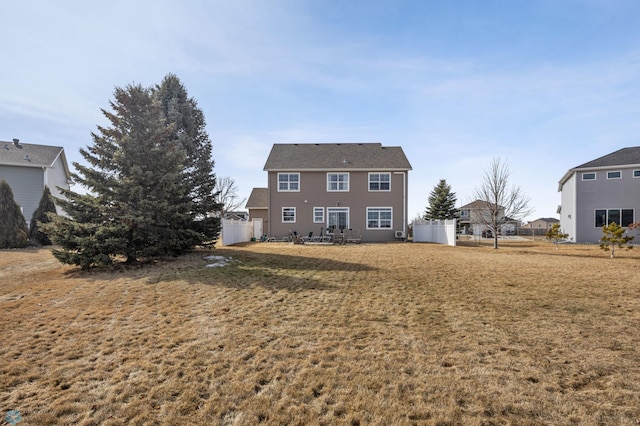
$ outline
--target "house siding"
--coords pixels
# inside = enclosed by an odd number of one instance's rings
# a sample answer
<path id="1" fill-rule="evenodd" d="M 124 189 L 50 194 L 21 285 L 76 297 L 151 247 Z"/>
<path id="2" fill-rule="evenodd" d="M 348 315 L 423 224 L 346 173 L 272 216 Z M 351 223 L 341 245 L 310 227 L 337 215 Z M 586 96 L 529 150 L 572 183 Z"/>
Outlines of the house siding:
<path id="1" fill-rule="evenodd" d="M 23 214 L 27 222 L 29 222 L 34 212 L 37 208 L 44 189 L 44 172 L 42 168 L 36 167 L 22 167 L 2 165 L 0 168 L 0 180 L 5 180 L 11 188 L 16 202 L 23 210 Z"/>
<path id="2" fill-rule="evenodd" d="M 278 192 L 278 172 L 268 172 L 269 198 L 269 235 L 279 238 L 288 235 L 290 231 L 296 231 L 301 235 L 306 235 L 311 232 L 318 236 L 322 230 L 326 230 L 328 219 L 327 208 L 338 207 L 349 209 L 349 228 L 359 231 L 363 241 L 375 242 L 384 241 L 391 241 L 395 239 L 395 230 L 406 230 L 407 213 L 404 208 L 407 188 L 407 172 L 397 173 L 386 170 L 376 170 L 356 171 L 352 170 L 331 170 L 330 173 L 349 173 L 349 192 L 327 192 L 327 171 L 308 171 L 300 172 L 300 192 Z M 392 229 L 367 229 L 367 207 L 392 207 Z M 369 191 L 369 172 L 388 172 L 391 176 L 391 191 Z M 282 207 L 294 207 L 296 211 L 296 223 L 282 223 Z M 324 207 L 324 223 L 314 223 L 314 207 Z M 295 169 L 281 172 L 298 173 Z"/>
<path id="3" fill-rule="evenodd" d="M 574 176 L 576 191 L 575 203 L 576 229 L 576 242 L 598 242 L 602 236 L 602 229 L 595 226 L 595 209 L 634 209 L 634 221 L 638 221 L 640 213 L 640 179 L 633 177 L 633 170 L 638 167 L 619 167 L 613 166 L 605 169 L 589 170 L 578 170 Z M 580 175 L 584 172 L 596 172 L 596 180 L 583 181 Z M 607 171 L 622 171 L 621 179 L 607 179 Z M 565 205 L 563 201 L 563 210 Z"/>
<path id="4" fill-rule="evenodd" d="M 576 241 L 576 212 L 575 208 L 576 192 L 576 174 L 574 173 L 564 184 L 562 187 L 561 196 L 561 200 L 560 223 L 561 231 L 568 234 L 568 239 L 572 241 Z"/>

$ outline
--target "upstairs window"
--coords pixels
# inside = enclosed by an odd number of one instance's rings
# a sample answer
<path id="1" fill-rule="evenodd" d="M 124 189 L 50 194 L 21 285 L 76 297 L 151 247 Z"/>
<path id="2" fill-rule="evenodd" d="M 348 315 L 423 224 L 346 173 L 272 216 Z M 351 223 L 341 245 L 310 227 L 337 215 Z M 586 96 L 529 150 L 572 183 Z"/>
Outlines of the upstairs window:
<path id="1" fill-rule="evenodd" d="M 582 173 L 582 179 L 583 181 L 592 180 L 596 180 L 596 173 L 594 172 L 591 172 L 587 173 Z"/>
<path id="2" fill-rule="evenodd" d="M 633 178 L 640 178 L 640 170 L 633 170 Z"/>
<path id="3" fill-rule="evenodd" d="M 300 177 L 299 173 L 278 173 L 278 192 L 298 192 L 300 189 Z"/>
<path id="4" fill-rule="evenodd" d="M 327 192 L 349 192 L 349 173 L 327 173 Z"/>
<path id="5" fill-rule="evenodd" d="M 369 191 L 390 191 L 390 187 L 391 173 L 369 173 Z"/>
<path id="6" fill-rule="evenodd" d="M 608 171 L 607 174 L 607 179 L 621 179 L 622 175 L 621 176 L 621 171 Z"/>

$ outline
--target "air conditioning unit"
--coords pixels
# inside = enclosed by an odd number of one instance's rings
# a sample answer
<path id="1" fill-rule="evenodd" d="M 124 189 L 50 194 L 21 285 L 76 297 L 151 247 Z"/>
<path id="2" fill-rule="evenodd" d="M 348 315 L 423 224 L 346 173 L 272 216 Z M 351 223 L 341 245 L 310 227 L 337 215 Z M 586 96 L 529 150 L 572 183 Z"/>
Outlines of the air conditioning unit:
<path id="1" fill-rule="evenodd" d="M 405 232 L 403 231 L 395 231 L 395 238 L 405 238 Z"/>

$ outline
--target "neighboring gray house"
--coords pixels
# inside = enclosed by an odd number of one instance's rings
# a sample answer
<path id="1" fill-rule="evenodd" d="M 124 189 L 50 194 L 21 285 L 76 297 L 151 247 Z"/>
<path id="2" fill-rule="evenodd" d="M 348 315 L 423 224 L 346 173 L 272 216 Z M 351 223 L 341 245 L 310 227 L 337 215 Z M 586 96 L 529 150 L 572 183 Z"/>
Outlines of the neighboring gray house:
<path id="1" fill-rule="evenodd" d="M 41 199 L 45 186 L 48 186 L 53 196 L 57 198 L 63 197 L 58 188 L 70 189 L 71 177 L 63 147 L 59 147 L 22 143 L 15 138 L 12 142 L 0 141 L 0 180 L 5 180 L 11 188 L 16 202 L 21 206 L 25 220 L 29 222 Z M 58 214 L 64 214 L 58 206 Z"/>
<path id="2" fill-rule="evenodd" d="M 602 235 L 602 226 L 614 222 L 625 227 L 639 220 L 637 213 L 640 209 L 640 146 L 621 149 L 571 169 L 560 180 L 558 190 L 561 194 L 561 204 L 558 209 L 562 231 L 569 234 L 569 239 L 575 242 L 598 242 Z"/>
<path id="3" fill-rule="evenodd" d="M 407 230 L 408 173 L 412 168 L 401 147 L 386 147 L 379 143 L 336 143 L 332 144 L 274 144 L 263 169 L 268 172 L 267 205 L 267 219 L 265 231 L 270 237 L 281 238 L 289 235 L 291 230 L 306 236 L 311 232 L 318 235 L 328 229 L 337 232 L 349 230 L 360 235 L 363 241 L 392 241 L 398 238 L 405 238 Z"/>

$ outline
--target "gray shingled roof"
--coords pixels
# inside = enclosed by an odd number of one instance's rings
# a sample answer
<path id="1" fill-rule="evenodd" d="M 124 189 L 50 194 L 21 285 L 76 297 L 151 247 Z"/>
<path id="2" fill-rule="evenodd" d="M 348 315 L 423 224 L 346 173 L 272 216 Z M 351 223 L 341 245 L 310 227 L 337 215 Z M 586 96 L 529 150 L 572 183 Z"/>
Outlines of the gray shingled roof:
<path id="1" fill-rule="evenodd" d="M 559 182 L 558 189 L 559 193 L 566 181 L 574 174 L 576 170 L 596 168 L 607 167 L 611 167 L 633 165 L 640 165 L 640 146 L 636 147 L 627 147 L 598 158 L 568 170 Z"/>
<path id="2" fill-rule="evenodd" d="M 386 147 L 379 143 L 345 143 L 311 144 L 274 144 L 264 167 L 264 171 L 291 170 L 404 170 L 411 170 L 412 168 L 401 147 Z"/>
<path id="3" fill-rule="evenodd" d="M 14 142 L 0 141 L 0 164 L 5 165 L 32 167 L 52 167 L 55 161 L 63 152 L 63 148 L 54 146 L 38 145 L 19 142 L 17 146 Z"/>
<path id="4" fill-rule="evenodd" d="M 629 165 L 635 165 L 640 164 L 640 146 L 636 147 L 627 147 L 588 162 L 576 167 L 576 169 L 599 167 L 605 167 Z"/>
<path id="5" fill-rule="evenodd" d="M 261 208 L 268 208 L 268 188 L 253 188 L 248 200 L 245 205 L 245 208 L 249 209 L 254 208 L 254 209 Z"/>

